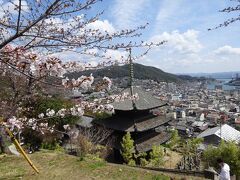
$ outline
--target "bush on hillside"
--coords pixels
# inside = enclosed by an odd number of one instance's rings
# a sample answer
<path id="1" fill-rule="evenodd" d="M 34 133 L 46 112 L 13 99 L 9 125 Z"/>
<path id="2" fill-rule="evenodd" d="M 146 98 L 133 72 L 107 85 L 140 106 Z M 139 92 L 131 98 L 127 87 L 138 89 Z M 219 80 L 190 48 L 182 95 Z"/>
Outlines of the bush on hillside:
<path id="1" fill-rule="evenodd" d="M 131 137 L 130 131 L 129 133 L 128 131 L 124 137 L 123 135 L 121 146 L 122 150 L 121 148 L 121 154 L 125 162 L 126 163 L 130 165 L 135 165 L 134 155 L 135 153 L 134 142 L 132 138 Z"/>
<path id="2" fill-rule="evenodd" d="M 150 158 L 149 163 L 150 161 L 150 166 L 158 167 L 162 165 L 164 161 L 163 160 L 164 154 L 164 150 L 162 146 L 160 145 L 157 146 L 155 145 L 152 147 L 152 151 L 150 153 Z"/>
<path id="3" fill-rule="evenodd" d="M 231 173 L 237 175 L 239 178 L 240 176 L 240 147 L 236 144 L 233 142 L 226 142 L 222 141 L 220 145 L 216 148 L 212 146 L 211 146 L 206 150 L 205 150 L 203 155 L 205 163 L 210 166 L 217 168 L 219 168 L 219 166 L 217 163 L 217 159 L 220 158 L 230 166 Z"/>
<path id="4" fill-rule="evenodd" d="M 177 147 L 179 146 L 181 139 L 181 137 L 179 135 L 177 130 L 173 130 L 172 132 L 171 130 L 171 138 L 166 145 L 166 146 L 172 150 Z"/>
<path id="5" fill-rule="evenodd" d="M 34 130 L 30 127 L 28 127 L 24 128 L 21 135 L 22 135 L 24 143 L 29 144 L 30 148 L 34 150 L 37 150 L 41 145 L 45 148 L 48 143 L 48 147 L 52 146 L 50 149 L 54 148 L 56 141 L 58 141 L 63 137 L 62 133 L 59 132 L 64 131 L 63 125 L 70 124 L 70 125 L 74 124 L 78 119 L 79 121 L 79 117 L 70 115 L 68 115 L 63 118 L 59 116 L 52 117 L 47 119 L 47 122 L 49 126 L 54 126 L 57 131 L 51 132 L 48 130 L 42 131 L 41 133 Z M 73 102 L 70 101 L 60 97 L 48 97 L 38 96 L 31 100 L 32 101 L 27 101 L 22 104 L 21 109 L 22 107 L 21 116 L 24 116 L 28 118 L 34 118 L 38 119 L 38 115 L 42 113 L 46 113 L 47 109 L 52 109 L 56 112 L 61 109 L 64 108 L 69 108 L 73 106 Z M 37 122 L 40 123 L 42 122 Z"/>

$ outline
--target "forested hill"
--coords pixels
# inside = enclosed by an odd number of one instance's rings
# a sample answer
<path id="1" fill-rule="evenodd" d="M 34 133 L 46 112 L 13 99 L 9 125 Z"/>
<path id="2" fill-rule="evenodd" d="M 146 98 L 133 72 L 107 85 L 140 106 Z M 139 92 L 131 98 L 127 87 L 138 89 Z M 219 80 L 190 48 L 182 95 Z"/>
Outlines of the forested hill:
<path id="1" fill-rule="evenodd" d="M 133 65 L 134 71 L 134 78 L 139 79 L 149 79 L 154 80 L 160 82 L 160 81 L 173 82 L 180 82 L 183 80 L 191 80 L 195 79 L 190 76 L 180 76 L 164 72 L 164 71 L 155 67 L 140 65 L 142 64 L 135 64 Z M 77 78 L 82 75 L 88 75 L 92 73 L 94 77 L 102 77 L 106 76 L 112 78 L 120 78 L 124 77 L 129 76 L 129 65 L 125 65 L 121 66 L 115 66 L 107 67 L 102 69 L 94 70 L 90 70 L 83 72 L 76 72 L 68 74 L 66 75 L 69 77 L 73 78 Z"/>

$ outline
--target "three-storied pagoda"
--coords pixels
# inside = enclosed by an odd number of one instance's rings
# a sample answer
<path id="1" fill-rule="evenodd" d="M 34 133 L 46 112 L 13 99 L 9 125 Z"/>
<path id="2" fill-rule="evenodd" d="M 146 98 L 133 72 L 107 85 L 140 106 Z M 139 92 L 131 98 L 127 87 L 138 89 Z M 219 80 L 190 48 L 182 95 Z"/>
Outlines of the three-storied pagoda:
<path id="1" fill-rule="evenodd" d="M 115 140 L 114 144 L 114 148 L 119 149 L 121 148 L 120 144 L 124 135 L 129 131 L 134 141 L 135 148 L 137 152 L 147 152 L 151 150 L 153 145 L 159 145 L 169 140 L 171 135 L 165 130 L 165 126 L 170 119 L 165 116 L 167 115 L 157 115 L 153 113 L 153 110 L 167 105 L 167 104 L 159 100 L 143 90 L 139 86 L 134 86 L 133 77 L 133 65 L 131 57 L 131 50 L 130 52 L 129 58 L 130 70 L 130 79 L 128 87 L 121 93 L 127 93 L 133 96 L 137 94 L 139 98 L 133 99 L 135 98 L 128 99 L 123 101 L 117 102 L 112 103 L 116 112 L 109 118 L 103 119 L 94 122 L 106 128 L 114 130 L 113 136 Z"/>

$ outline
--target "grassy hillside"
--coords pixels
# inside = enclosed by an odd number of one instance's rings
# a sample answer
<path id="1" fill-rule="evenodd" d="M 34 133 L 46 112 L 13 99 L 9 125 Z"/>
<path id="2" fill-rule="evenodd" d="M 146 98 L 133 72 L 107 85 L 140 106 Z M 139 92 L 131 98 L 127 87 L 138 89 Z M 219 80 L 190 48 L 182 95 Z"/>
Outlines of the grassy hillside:
<path id="1" fill-rule="evenodd" d="M 104 180 L 113 180 L 117 179 L 122 180 L 129 180 L 133 179 L 146 180 L 166 180 L 171 178 L 169 177 L 173 177 L 173 179 L 180 179 L 184 176 L 174 175 L 172 174 L 168 175 L 164 175 L 159 172 L 134 168 L 122 165 L 110 164 L 103 161 L 95 160 L 84 160 L 80 161 L 78 157 L 68 155 L 59 152 L 41 151 L 30 155 L 30 157 L 34 163 L 38 168 L 40 170 L 40 174 L 36 174 L 22 157 L 11 156 L 7 155 L 0 155 L 0 179 L 9 180 L 21 179 L 28 180 L 80 180 L 78 179 L 85 180 L 91 179 Z M 199 179 L 195 178 L 187 177 L 187 179 Z"/>
<path id="2" fill-rule="evenodd" d="M 140 171 L 126 167 L 110 165 L 103 161 L 90 160 L 86 160 L 80 161 L 79 158 L 61 153 L 43 152 L 38 152 L 31 155 L 30 156 L 34 163 L 40 170 L 40 174 L 35 174 L 29 165 L 24 161 L 22 157 L 9 156 L 1 157 L 0 160 L 0 179 L 14 179 L 35 180 L 43 180 L 47 179 L 52 180 L 58 180 L 63 179 L 63 180 L 96 179 L 145 179 L 170 179 L 166 176 L 162 175 L 159 173 L 150 173 L 146 171 Z"/>
<path id="3" fill-rule="evenodd" d="M 133 69 L 134 67 L 134 77 L 138 79 L 151 79 L 157 81 L 176 82 L 180 82 L 182 79 L 177 76 L 173 74 L 167 73 L 157 68 L 149 66 L 145 66 L 140 64 L 134 64 Z M 82 75 L 88 75 L 93 72 L 93 76 L 96 77 L 102 77 L 106 76 L 112 78 L 119 78 L 129 76 L 129 65 L 124 65 L 122 66 L 115 66 L 107 67 L 102 69 L 94 70 L 90 70 L 83 72 L 76 72 L 68 74 L 67 76 L 73 78 L 71 77 L 76 78 Z"/>

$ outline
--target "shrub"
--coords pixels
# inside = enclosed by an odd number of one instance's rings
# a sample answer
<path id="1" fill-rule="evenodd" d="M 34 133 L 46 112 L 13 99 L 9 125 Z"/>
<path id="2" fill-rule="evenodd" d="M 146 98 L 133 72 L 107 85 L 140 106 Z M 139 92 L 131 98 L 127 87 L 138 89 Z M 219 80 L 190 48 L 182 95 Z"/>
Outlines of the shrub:
<path id="1" fill-rule="evenodd" d="M 148 165 L 149 163 L 150 162 L 145 159 L 147 158 L 140 158 L 140 166 L 144 167 Z"/>
<path id="2" fill-rule="evenodd" d="M 81 135 L 79 135 L 77 141 L 77 154 L 80 158 L 84 158 L 87 154 L 91 154 L 92 150 L 93 150 L 94 146 L 85 136 Z"/>
<path id="3" fill-rule="evenodd" d="M 199 144 L 203 142 L 203 138 L 194 138 L 190 139 L 186 140 L 188 141 L 183 142 L 182 147 L 183 154 L 188 156 L 191 155 L 196 155 L 197 149 L 199 145 Z"/>
<path id="4" fill-rule="evenodd" d="M 107 159 L 108 156 L 111 150 L 108 146 L 99 145 L 95 145 L 95 146 L 94 150 L 96 155 L 97 155 L 101 158 L 103 159 Z"/>
<path id="5" fill-rule="evenodd" d="M 128 163 L 128 165 L 132 166 L 136 166 L 136 163 L 134 159 L 130 159 Z"/>
<path id="6" fill-rule="evenodd" d="M 172 132 L 171 130 L 171 138 L 169 142 L 167 143 L 167 147 L 168 147 L 172 150 L 177 146 L 179 145 L 181 139 L 179 135 L 178 136 L 178 131 L 177 130 L 173 130 Z"/>
<path id="7" fill-rule="evenodd" d="M 231 172 L 232 173 L 238 176 L 240 176 L 240 150 L 239 146 L 232 142 L 226 142 L 222 141 L 220 145 L 216 148 L 215 148 L 212 146 L 211 146 L 206 150 L 205 150 L 203 155 L 204 159 L 204 160 L 207 164 L 216 168 L 218 168 L 217 159 L 220 158 L 230 166 Z"/>
<path id="8" fill-rule="evenodd" d="M 163 160 L 164 152 L 163 147 L 160 145 L 156 146 L 155 144 L 152 148 L 152 151 L 150 153 L 150 165 L 152 166 L 156 166 L 158 167 L 162 165 L 163 164 Z"/>
<path id="9" fill-rule="evenodd" d="M 131 132 L 127 132 L 127 133 L 124 137 L 123 135 L 121 146 L 122 147 L 121 154 L 125 162 L 130 165 L 131 163 L 131 165 L 135 164 L 134 155 L 135 151 L 133 138 L 132 140 L 130 133 Z"/>
<path id="10" fill-rule="evenodd" d="M 30 102 L 26 102 L 23 104 L 23 108 L 29 109 L 29 108 L 33 110 L 23 111 L 22 114 L 23 115 L 27 117 L 31 117 L 38 118 L 38 115 L 42 113 L 46 113 L 47 109 L 52 109 L 56 112 L 61 109 L 64 108 L 68 109 L 72 107 L 74 105 L 72 101 L 64 99 L 64 98 L 57 96 L 49 97 L 39 96 Z M 63 130 L 63 125 L 68 124 L 73 124 L 80 118 L 75 116 L 70 115 L 68 116 L 63 117 L 65 118 L 57 117 L 49 118 L 48 123 L 50 126 L 55 125 L 56 129 L 61 130 Z"/>
<path id="11" fill-rule="evenodd" d="M 82 160 L 87 157 L 89 156 L 94 157 L 100 159 L 106 159 L 108 155 L 109 151 L 109 148 L 105 146 L 97 144 L 92 143 L 87 137 L 81 134 L 80 134 L 77 139 L 75 144 L 77 147 L 77 156 L 79 156 Z"/>
<path id="12" fill-rule="evenodd" d="M 41 144 L 41 148 L 43 149 L 52 150 L 60 152 L 63 152 L 64 150 L 56 140 L 55 141 L 49 142 L 44 142 Z"/>
<path id="13" fill-rule="evenodd" d="M 134 154 L 134 156 L 136 160 L 137 163 L 141 165 L 139 166 L 146 166 L 150 163 L 146 160 L 147 154 L 146 152 L 140 152 L 142 153 L 138 153 Z"/>
<path id="14" fill-rule="evenodd" d="M 72 102 L 63 98 L 54 96 L 52 97 L 37 96 L 29 101 L 23 102 L 21 106 L 23 109 L 19 115 L 22 116 L 34 118 L 38 119 L 38 115 L 42 113 L 46 113 L 47 108 L 48 109 L 52 109 L 56 112 L 61 109 L 64 108 L 69 108 L 73 106 Z M 22 135 L 24 139 L 24 143 L 26 143 L 30 144 L 30 147 L 34 149 L 34 150 L 40 147 L 43 142 L 46 143 L 52 143 L 54 139 L 58 139 L 62 138 L 62 134 L 60 134 L 57 132 L 49 133 L 51 132 L 47 130 L 43 132 L 45 133 L 43 134 L 29 128 L 24 128 L 22 134 L 20 135 Z M 49 125 L 50 126 L 54 126 L 56 130 L 64 131 L 63 126 L 63 125 L 68 124 L 74 124 L 79 118 L 79 117 L 68 115 L 63 118 L 59 117 L 53 117 L 46 120 Z M 55 147 L 50 147 L 50 145 L 44 145 L 44 147 L 49 148 L 53 148 Z"/>

